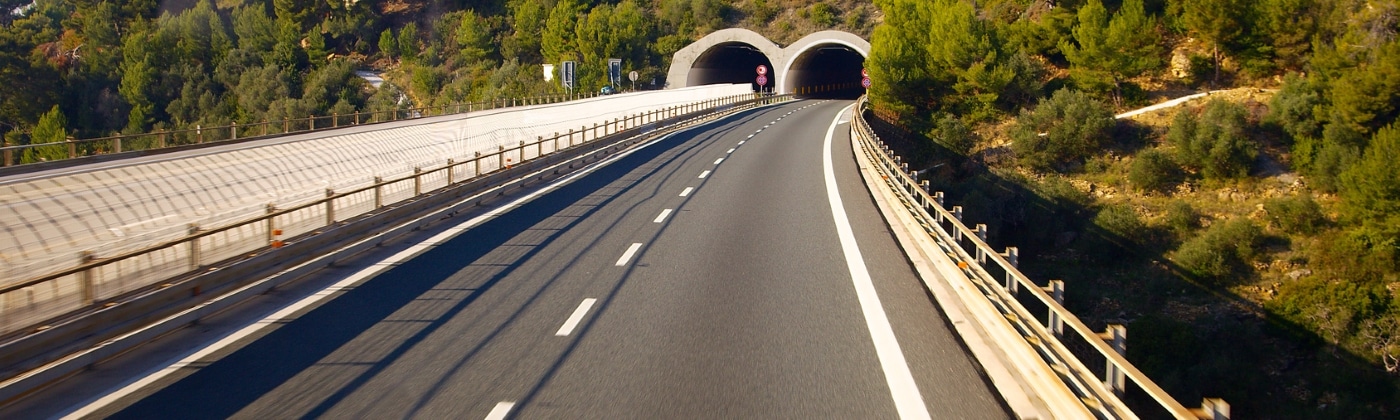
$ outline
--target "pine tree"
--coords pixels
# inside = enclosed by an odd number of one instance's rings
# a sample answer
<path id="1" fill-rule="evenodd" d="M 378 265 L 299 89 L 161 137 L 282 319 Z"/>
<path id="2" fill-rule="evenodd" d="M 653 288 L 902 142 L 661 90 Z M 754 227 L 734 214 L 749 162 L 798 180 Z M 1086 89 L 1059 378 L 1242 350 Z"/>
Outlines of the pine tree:
<path id="1" fill-rule="evenodd" d="M 394 35 L 392 28 L 386 28 L 380 35 L 378 41 L 378 45 L 380 52 L 384 58 L 391 59 L 397 56 L 396 52 L 398 48 L 398 43 Z"/>
<path id="2" fill-rule="evenodd" d="M 61 143 L 68 138 L 67 119 L 56 104 L 51 110 L 41 116 L 30 137 L 31 144 Z M 64 160 L 68 156 L 66 147 L 60 145 L 37 147 L 25 149 L 21 157 L 21 163 L 32 163 L 46 161 Z"/>

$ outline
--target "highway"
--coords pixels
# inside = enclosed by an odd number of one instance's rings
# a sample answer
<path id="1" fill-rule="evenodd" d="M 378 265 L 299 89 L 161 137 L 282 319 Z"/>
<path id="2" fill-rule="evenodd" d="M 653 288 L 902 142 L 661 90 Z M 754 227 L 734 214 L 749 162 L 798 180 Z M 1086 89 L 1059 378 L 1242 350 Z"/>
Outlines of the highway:
<path id="1" fill-rule="evenodd" d="M 325 292 L 287 290 L 242 310 L 250 322 L 218 321 L 174 335 L 129 358 L 169 358 L 154 364 L 114 361 L 0 410 L 0 417 L 223 418 L 959 418 L 1008 418 L 1008 411 L 934 305 L 891 236 L 857 172 L 849 139 L 849 101 L 799 101 L 743 113 L 667 137 L 540 191 L 500 201 L 511 210 L 488 213 L 361 258 L 361 263 L 325 271 L 304 284 L 330 286 Z"/>

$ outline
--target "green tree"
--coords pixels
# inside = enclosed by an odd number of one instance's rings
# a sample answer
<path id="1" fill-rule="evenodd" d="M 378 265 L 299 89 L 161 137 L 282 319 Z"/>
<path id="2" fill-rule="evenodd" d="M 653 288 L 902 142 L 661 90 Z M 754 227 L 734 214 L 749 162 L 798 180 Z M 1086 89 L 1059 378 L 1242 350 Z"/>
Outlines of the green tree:
<path id="1" fill-rule="evenodd" d="M 1057 92 L 1047 100 L 1043 101 L 1034 111 L 1022 111 L 1011 131 L 1012 147 L 1021 163 L 1040 170 L 1056 170 L 1063 171 L 1093 154 L 1109 140 L 1110 131 L 1114 124 L 1112 113 L 1106 105 L 1079 91 L 1064 89 Z"/>
<path id="2" fill-rule="evenodd" d="M 320 25 L 316 25 L 310 32 L 306 34 L 307 44 L 306 52 L 309 60 L 313 67 L 319 68 L 325 65 L 328 61 L 329 53 L 324 34 Z"/>
<path id="3" fill-rule="evenodd" d="M 56 104 L 50 111 L 42 115 L 30 135 L 30 144 L 62 143 L 68 138 L 67 119 Z M 28 148 L 21 154 L 21 163 L 30 163 L 60 160 L 68 158 L 66 147 L 59 145 Z"/>
<path id="4" fill-rule="evenodd" d="M 468 62 L 474 63 L 483 60 L 488 54 L 492 46 L 489 33 L 484 26 L 485 22 L 475 12 L 468 10 L 462 17 L 460 24 L 455 33 L 456 42 L 462 58 Z"/>
<path id="5" fill-rule="evenodd" d="M 1212 47 L 1212 60 L 1215 71 L 1213 83 L 1218 83 L 1222 49 L 1228 47 L 1229 43 L 1239 40 L 1247 23 L 1245 13 L 1251 8 L 1242 0 L 1181 0 L 1182 21 L 1189 30 Z"/>
<path id="6" fill-rule="evenodd" d="M 386 28 L 380 35 L 378 41 L 378 46 L 381 53 L 385 58 L 391 59 L 396 56 L 397 46 L 397 41 L 394 35 L 392 28 Z"/>
<path id="7" fill-rule="evenodd" d="M 1157 22 L 1146 14 L 1141 0 L 1127 0 L 1110 21 L 1106 8 L 1098 0 L 1091 0 L 1078 11 L 1079 24 L 1073 29 L 1077 45 L 1066 42 L 1059 47 L 1071 64 L 1071 75 L 1082 88 L 1103 91 L 1111 91 L 1115 102 L 1121 102 L 1122 84 L 1126 79 L 1138 76 L 1161 67 L 1164 50 L 1160 37 L 1156 31 Z"/>
<path id="8" fill-rule="evenodd" d="M 1400 235 L 1400 163 L 1400 129 L 1392 125 L 1383 128 L 1372 137 L 1363 155 L 1359 161 L 1342 172 L 1340 179 L 1340 193 L 1347 218 L 1352 221 L 1376 225 L 1383 231 L 1390 235 L 1392 241 L 1396 240 L 1396 235 Z"/>
<path id="9" fill-rule="evenodd" d="M 1320 5 L 1317 0 L 1261 0 L 1256 7 L 1259 15 L 1257 19 L 1260 31 L 1269 42 L 1268 50 L 1275 58 L 1277 64 L 1286 69 L 1301 70 L 1307 62 L 1312 48 L 1312 42 L 1319 29 Z"/>
<path id="10" fill-rule="evenodd" d="M 420 36 L 418 27 L 416 23 L 410 22 L 401 28 L 398 35 L 398 52 L 402 60 L 410 61 L 417 57 L 420 50 L 419 47 Z"/>
<path id="11" fill-rule="evenodd" d="M 501 49 L 504 56 L 511 57 L 516 57 L 527 63 L 539 63 L 541 59 L 541 35 L 544 29 L 544 23 L 548 17 L 548 12 L 539 0 L 511 0 L 510 5 L 511 12 L 510 19 L 513 32 L 502 44 Z"/>
<path id="12" fill-rule="evenodd" d="M 264 12 L 263 8 L 256 5 L 244 5 L 235 9 L 232 14 L 232 26 L 237 39 L 238 47 L 245 50 L 267 54 L 271 52 L 276 44 L 277 27 L 275 21 Z"/>
<path id="13" fill-rule="evenodd" d="M 574 41 L 581 14 L 585 8 L 575 0 L 559 0 L 550 11 L 541 38 L 541 51 L 544 62 L 553 63 L 578 59 L 578 49 Z"/>

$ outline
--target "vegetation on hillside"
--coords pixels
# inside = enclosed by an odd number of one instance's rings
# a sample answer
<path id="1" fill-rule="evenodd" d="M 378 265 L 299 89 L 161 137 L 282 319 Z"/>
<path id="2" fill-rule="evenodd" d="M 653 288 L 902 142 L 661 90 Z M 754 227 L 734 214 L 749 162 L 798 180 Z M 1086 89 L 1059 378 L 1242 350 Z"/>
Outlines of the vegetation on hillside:
<path id="1" fill-rule="evenodd" d="M 622 58 L 624 72 L 639 71 L 638 88 L 663 87 L 671 54 L 714 29 L 743 25 L 787 43 L 812 30 L 838 28 L 866 34 L 877 21 L 873 5 L 855 0 L 800 1 L 796 0 L 513 0 L 470 1 L 382 0 L 344 1 L 245 0 L 0 0 L 0 79 L 0 86 L 14 87 L 0 96 L 0 135 L 9 145 L 155 130 L 254 122 L 504 98 L 562 93 L 558 81 L 545 83 L 540 64 L 578 60 L 579 91 L 595 91 L 607 83 L 603 68 L 606 58 Z M 389 83 L 376 90 L 354 74 L 357 69 L 381 72 Z M 41 148 L 29 159 L 43 159 Z"/>
<path id="2" fill-rule="evenodd" d="M 1036 279 L 1064 278 L 1069 285 L 1069 306 L 1096 325 L 1128 323 L 1130 358 L 1184 402 L 1212 395 L 1226 398 L 1243 417 L 1394 417 L 1400 408 L 1400 269 L 1400 127 L 1395 126 L 1400 110 L 1400 2 L 1393 0 L 1086 0 L 1047 2 L 1036 0 L 876 0 L 888 18 L 874 32 L 870 66 L 874 111 L 892 137 L 913 138 L 915 163 L 931 169 L 930 180 L 975 222 L 991 224 L 994 243 L 1020 246 L 1024 269 Z M 1125 120 L 1113 120 L 1111 113 L 1194 91 L 1241 87 L 1185 106 Z"/>

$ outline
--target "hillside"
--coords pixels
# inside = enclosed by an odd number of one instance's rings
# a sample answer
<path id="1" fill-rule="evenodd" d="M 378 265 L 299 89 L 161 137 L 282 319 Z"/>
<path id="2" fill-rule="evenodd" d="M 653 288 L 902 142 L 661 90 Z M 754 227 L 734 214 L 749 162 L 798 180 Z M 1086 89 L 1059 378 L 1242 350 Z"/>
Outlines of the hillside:
<path id="1" fill-rule="evenodd" d="M 1097 328 L 1113 322 L 1129 326 L 1128 358 L 1183 402 L 1222 396 L 1240 418 L 1388 418 L 1400 411 L 1400 296 L 1400 168 L 1400 133 L 1393 124 L 1400 116 L 1400 49 L 1397 1 L 1083 1 L 1054 3 L 1034 1 L 891 0 L 878 2 L 888 17 L 876 30 L 868 66 L 876 83 L 870 94 L 882 129 L 954 204 L 963 206 L 969 222 L 989 224 L 994 246 L 1019 246 L 1023 270 L 1037 280 L 1064 279 L 1068 288 L 1067 306 Z M 1214 93 L 1184 105 L 1114 121 L 1113 114 L 1206 90 Z"/>
<path id="2" fill-rule="evenodd" d="M 0 84 L 27 88 L 0 97 L 0 135 L 9 145 L 61 141 L 65 136 L 89 137 L 167 129 L 249 123 L 293 117 L 350 113 L 562 92 L 558 84 L 544 82 L 538 65 L 571 59 L 583 63 L 601 63 L 608 58 L 624 59 L 624 70 L 642 73 L 640 89 L 663 86 L 671 53 L 717 28 L 742 27 L 754 29 L 779 42 L 789 42 L 814 30 L 836 28 L 868 35 L 882 16 L 870 2 L 851 1 L 746 0 L 732 3 L 719 0 L 530 0 L 458 1 L 390 0 L 347 2 L 306 2 L 287 0 L 205 0 L 105 2 L 66 0 L 41 0 L 25 12 L 0 21 Z M 600 66 L 580 66 L 580 91 L 595 91 L 606 82 Z M 353 74 L 360 68 L 384 72 L 389 84 L 379 90 L 371 88 Z M 37 154 L 22 159 L 45 159 Z"/>

